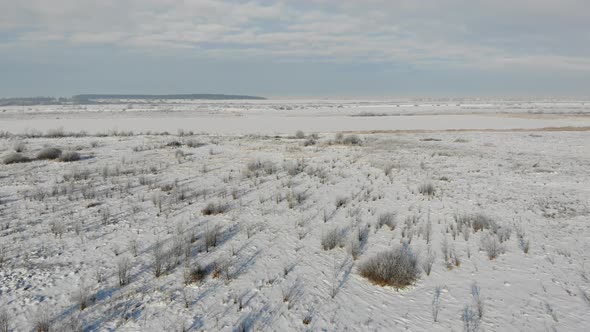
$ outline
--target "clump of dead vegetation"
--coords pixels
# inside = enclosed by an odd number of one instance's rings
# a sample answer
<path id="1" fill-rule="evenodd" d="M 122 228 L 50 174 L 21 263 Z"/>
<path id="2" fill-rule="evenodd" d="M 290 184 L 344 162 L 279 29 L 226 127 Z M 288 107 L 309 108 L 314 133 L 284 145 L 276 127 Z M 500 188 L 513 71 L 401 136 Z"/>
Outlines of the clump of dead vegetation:
<path id="1" fill-rule="evenodd" d="M 359 270 L 361 275 L 377 285 L 390 286 L 397 288 L 403 288 L 413 284 L 417 280 L 420 275 L 420 271 L 417 257 L 413 252 L 408 244 L 404 243 L 396 248 L 378 253 L 368 259 L 361 264 Z"/>

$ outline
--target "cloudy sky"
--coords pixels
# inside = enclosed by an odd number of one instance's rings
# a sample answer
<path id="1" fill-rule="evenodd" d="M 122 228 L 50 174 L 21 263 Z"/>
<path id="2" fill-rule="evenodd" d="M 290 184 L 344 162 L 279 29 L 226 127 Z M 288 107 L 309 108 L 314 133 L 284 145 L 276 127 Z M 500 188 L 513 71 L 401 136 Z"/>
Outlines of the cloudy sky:
<path id="1" fill-rule="evenodd" d="M 0 96 L 60 95 L 67 96 L 80 93 L 233 93 L 272 96 L 590 96 L 590 0 L 250 0 L 0 0 Z"/>

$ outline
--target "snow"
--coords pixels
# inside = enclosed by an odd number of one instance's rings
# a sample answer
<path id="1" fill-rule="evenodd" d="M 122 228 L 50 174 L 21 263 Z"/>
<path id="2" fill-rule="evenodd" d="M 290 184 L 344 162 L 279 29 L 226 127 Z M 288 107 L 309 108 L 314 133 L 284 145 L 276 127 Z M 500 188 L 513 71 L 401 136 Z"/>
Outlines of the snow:
<path id="1" fill-rule="evenodd" d="M 311 132 L 359 131 L 382 130 L 421 130 L 474 129 L 500 130 L 521 128 L 528 129 L 548 127 L 590 126 L 590 106 L 585 102 L 508 103 L 499 101 L 482 103 L 443 103 L 397 102 L 324 100 L 320 101 L 267 100 L 260 101 L 222 102 L 202 101 L 161 104 L 141 103 L 114 105 L 77 105 L 21 107 L 17 106 L 5 107 L 0 114 L 0 130 L 21 133 L 34 129 L 45 131 L 60 127 L 67 131 L 84 131 L 91 133 L 109 130 L 144 132 L 150 131 L 175 133 L 179 128 L 200 133 L 223 134 L 279 134 L 292 133 L 300 129 Z"/>
<path id="2" fill-rule="evenodd" d="M 170 131 L 171 135 L 41 138 L 7 137 L 0 139 L 1 156 L 10 152 L 15 141 L 24 140 L 26 156 L 34 157 L 45 145 L 78 150 L 84 158 L 77 162 L 42 161 L 5 165 L 0 168 L 0 244 L 6 258 L 0 269 L 0 312 L 6 309 L 12 330 L 31 330 L 44 312 L 56 332 L 78 327 L 88 331 L 237 330 L 292 331 L 309 330 L 436 331 L 463 330 L 461 314 L 465 305 L 473 305 L 471 288 L 474 281 L 480 288 L 485 310 L 479 328 L 490 331 L 584 330 L 590 323 L 586 294 L 590 293 L 590 276 L 586 254 L 590 249 L 590 172 L 590 138 L 587 130 L 547 131 L 545 127 L 588 126 L 588 117 L 552 113 L 532 116 L 528 113 L 446 114 L 356 117 L 338 114 L 338 109 L 308 110 L 309 102 L 291 102 L 287 105 L 304 107 L 302 114 L 292 111 L 255 110 L 249 115 L 242 103 L 229 112 L 225 103 L 217 115 L 190 114 L 188 110 L 132 115 L 119 111 L 71 112 L 39 110 L 22 113 L 7 111 L 1 116 L 0 129 L 20 134 L 25 128 L 43 130 L 59 127 L 100 132 L 115 128 L 138 131 Z M 430 276 L 423 272 L 414 285 L 401 290 L 374 285 L 359 275 L 357 266 L 370 256 L 406 241 L 423 261 L 429 246 L 436 257 Z M 503 253 L 491 261 L 481 246 L 485 231 L 452 234 L 456 215 L 482 213 L 511 232 Z M 153 271 L 154 248 L 159 241 L 167 251 L 179 243 L 183 249 L 165 260 L 180 262 L 157 279 Z M 335 138 L 335 131 L 432 129 L 441 131 L 418 133 L 360 133 L 361 146 L 340 144 Z M 369 226 L 368 240 L 357 261 L 348 252 L 349 239 L 363 226 Z M 320 246 L 322 235 L 336 226 L 344 232 L 344 246 L 325 251 Z M 183 283 L 186 264 L 210 269 L 203 281 L 187 285 Z M 443 259 L 441 246 L 445 237 L 461 263 L 449 269 Z M 397 228 L 375 228 L 377 218 L 383 212 L 396 212 Z M 320 133 L 316 145 L 304 146 L 304 139 L 289 137 L 298 129 Z M 129 285 L 119 286 L 118 263 L 125 258 L 131 263 Z M 209 203 L 229 203 L 229 211 L 215 215 L 203 215 L 202 209 Z M 433 321 L 432 304 L 436 287 L 441 287 L 439 320 Z M 205 250 L 205 234 L 218 227 L 218 245 Z M 275 165 L 273 172 L 247 171 L 252 161 Z M 431 182 L 436 190 L 433 198 L 418 193 L 418 186 Z M 77 294 L 82 290 L 94 299 L 81 311 Z M 176 137 L 178 128 L 211 133 Z M 519 244 L 517 230 L 531 243 L 527 254 Z M 417 224 L 405 230 L 405 218 L 419 216 Z M 428 244 L 423 233 L 430 221 L 433 235 Z M 335 207 L 338 197 L 349 198 L 344 207 Z M 278 134 L 282 137 L 239 135 L 253 133 Z M 185 145 L 191 140 L 207 144 L 196 148 Z M 302 193 L 304 197 L 300 203 L 288 197 Z M 473 130 L 465 133 L 444 131 L 458 128 Z M 472 129 L 505 129 L 491 133 Z M 273 100 L 254 105 L 280 105 Z M 284 293 L 291 291 L 290 301 L 284 302 Z M 169 145 L 173 141 L 181 142 L 180 148 Z M 97 282 L 98 270 L 105 280 Z M 215 264 L 221 273 L 214 278 Z M 162 199 L 162 212 L 155 202 Z M 359 110 L 344 109 L 349 115 Z"/>

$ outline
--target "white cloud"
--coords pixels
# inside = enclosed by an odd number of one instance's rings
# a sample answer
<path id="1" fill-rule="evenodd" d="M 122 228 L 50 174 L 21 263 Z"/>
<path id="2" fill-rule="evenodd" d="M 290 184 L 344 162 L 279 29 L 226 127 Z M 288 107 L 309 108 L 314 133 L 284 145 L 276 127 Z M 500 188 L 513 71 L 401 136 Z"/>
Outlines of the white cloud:
<path id="1" fill-rule="evenodd" d="M 245 57 L 283 61 L 313 58 L 324 61 L 381 62 L 405 63 L 412 66 L 462 66 L 484 68 L 526 67 L 556 70 L 590 71 L 590 5 L 584 0 L 483 0 L 479 1 L 463 0 L 418 1 L 410 0 L 346 0 L 252 1 L 230 0 L 223 1 L 203 0 L 52 0 L 20 0 L 0 2 L 0 34 L 11 35 L 14 46 L 62 43 L 70 45 L 106 44 L 123 49 L 137 49 L 157 53 L 164 51 L 191 52 L 195 55 L 220 58 Z"/>

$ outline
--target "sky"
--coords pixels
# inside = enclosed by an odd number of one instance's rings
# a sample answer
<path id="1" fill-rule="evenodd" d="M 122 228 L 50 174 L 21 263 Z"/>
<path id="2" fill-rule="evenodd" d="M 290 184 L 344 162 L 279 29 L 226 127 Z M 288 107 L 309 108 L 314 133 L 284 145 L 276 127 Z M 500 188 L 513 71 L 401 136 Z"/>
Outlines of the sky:
<path id="1" fill-rule="evenodd" d="M 219 93 L 290 97 L 353 96 L 412 97 L 590 97 L 590 0 L 250 0 L 0 0 L 0 97 L 31 96 L 68 96 L 85 93 Z"/>

